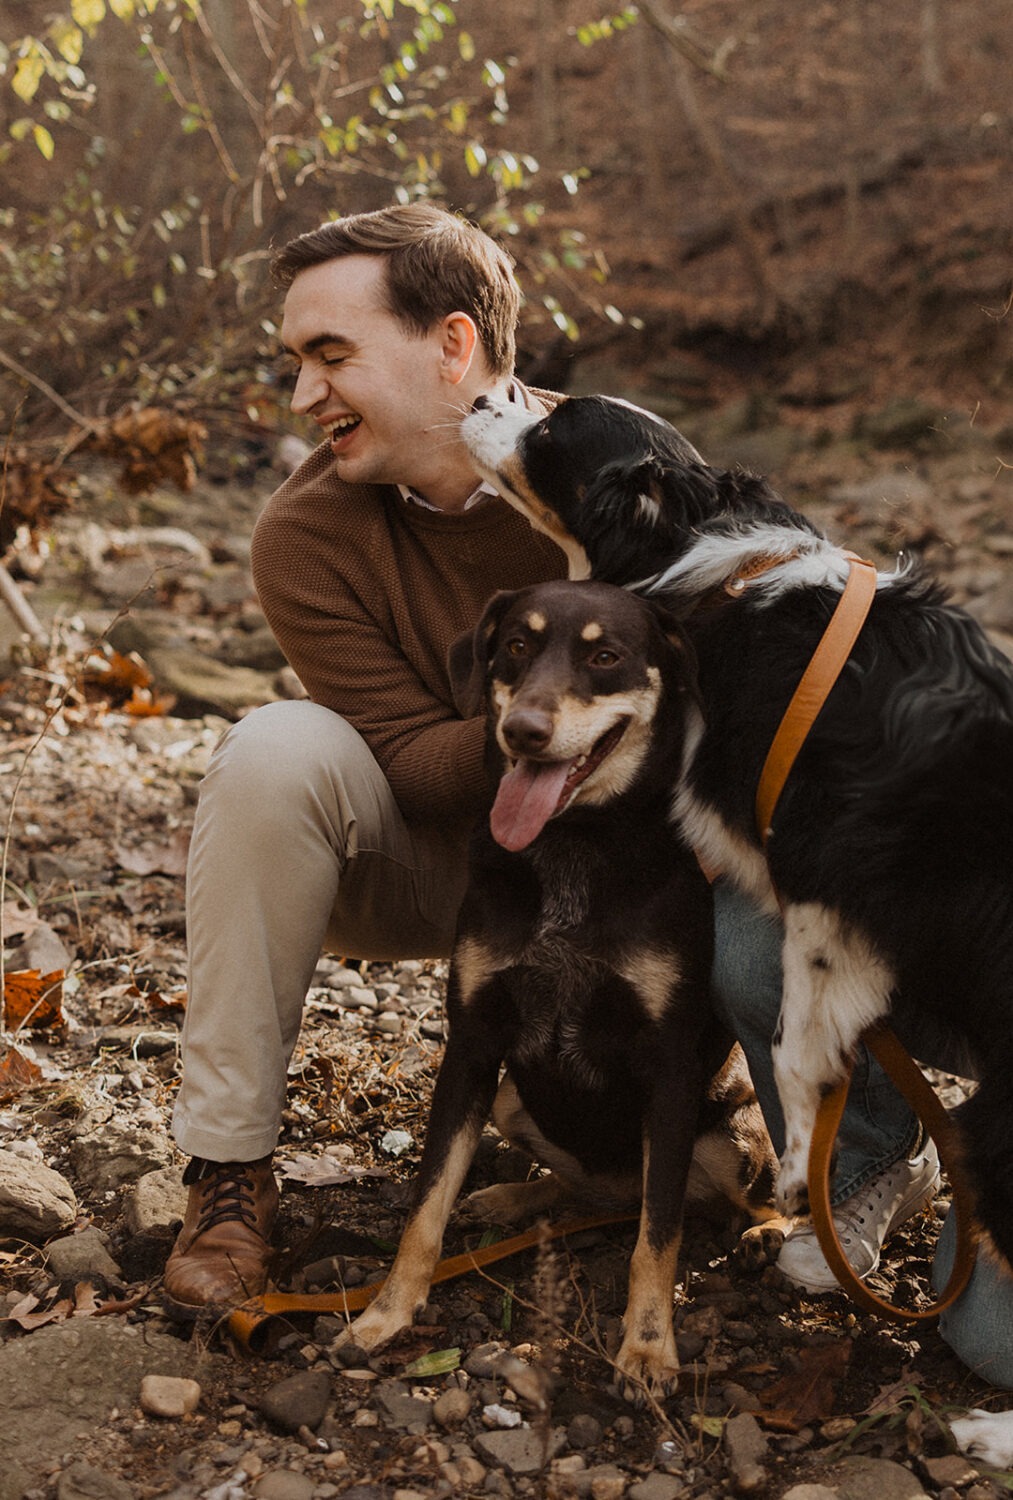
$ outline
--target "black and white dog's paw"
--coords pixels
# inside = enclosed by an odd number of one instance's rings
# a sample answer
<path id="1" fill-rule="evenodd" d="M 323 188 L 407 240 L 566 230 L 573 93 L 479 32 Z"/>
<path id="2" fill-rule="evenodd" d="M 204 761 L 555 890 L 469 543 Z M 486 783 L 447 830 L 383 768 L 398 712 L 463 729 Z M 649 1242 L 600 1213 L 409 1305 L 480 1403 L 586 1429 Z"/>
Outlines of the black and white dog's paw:
<path id="1" fill-rule="evenodd" d="M 971 1409 L 965 1417 L 951 1422 L 950 1427 L 959 1448 L 970 1457 L 1002 1470 L 1013 1470 L 1013 1411 L 999 1412 L 990 1412 L 980 1409 Z"/>

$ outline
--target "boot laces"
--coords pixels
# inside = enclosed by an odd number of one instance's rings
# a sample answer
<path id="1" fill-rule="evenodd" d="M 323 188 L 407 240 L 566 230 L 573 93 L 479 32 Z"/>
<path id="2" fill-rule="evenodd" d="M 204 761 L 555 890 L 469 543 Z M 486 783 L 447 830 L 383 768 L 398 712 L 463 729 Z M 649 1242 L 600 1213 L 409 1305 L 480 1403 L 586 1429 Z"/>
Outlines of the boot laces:
<path id="1" fill-rule="evenodd" d="M 208 1164 L 203 1172 L 194 1175 L 194 1180 L 200 1184 L 202 1203 L 197 1229 L 198 1236 L 218 1225 L 228 1222 L 241 1222 L 252 1228 L 256 1228 L 256 1216 L 254 1210 L 254 1183 L 249 1165 L 240 1163 Z"/>

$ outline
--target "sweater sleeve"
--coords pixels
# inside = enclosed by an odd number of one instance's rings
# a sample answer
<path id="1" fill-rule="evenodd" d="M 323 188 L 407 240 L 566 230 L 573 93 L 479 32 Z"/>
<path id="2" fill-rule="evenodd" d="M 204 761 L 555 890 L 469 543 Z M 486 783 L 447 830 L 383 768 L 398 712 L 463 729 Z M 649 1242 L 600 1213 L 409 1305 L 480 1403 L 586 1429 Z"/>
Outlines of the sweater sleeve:
<path id="1" fill-rule="evenodd" d="M 262 608 L 281 648 L 312 699 L 346 718 L 366 740 L 388 780 L 402 812 L 411 821 L 452 821 L 475 814 L 483 804 L 489 787 L 484 768 L 484 723 L 481 719 L 461 720 L 449 699 L 433 691 L 398 648 L 381 589 L 358 590 L 352 573 L 368 574 L 370 559 L 357 571 L 354 546 L 346 549 L 346 568 L 314 532 L 316 528 L 268 506 L 254 532 L 252 558 L 254 577 Z"/>

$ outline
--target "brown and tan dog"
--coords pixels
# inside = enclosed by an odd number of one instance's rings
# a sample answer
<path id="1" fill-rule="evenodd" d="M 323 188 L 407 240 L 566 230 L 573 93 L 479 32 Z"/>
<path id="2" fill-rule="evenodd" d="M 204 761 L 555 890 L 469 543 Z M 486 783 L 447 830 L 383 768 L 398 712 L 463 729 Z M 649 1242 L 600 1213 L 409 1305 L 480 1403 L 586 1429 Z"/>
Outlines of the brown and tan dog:
<path id="1" fill-rule="evenodd" d="M 527 1183 L 496 1186 L 471 1196 L 470 1209 L 503 1224 L 569 1199 L 601 1210 L 642 1204 L 617 1367 L 627 1396 L 670 1394 L 679 1374 L 672 1315 L 684 1201 L 724 1196 L 759 1219 L 768 1217 L 775 1161 L 740 1053 L 713 1017 L 708 990 L 712 951 L 711 904 L 707 884 L 672 822 L 672 775 L 701 729 L 691 653 L 680 631 L 637 597 L 607 585 L 563 582 L 495 596 L 473 635 L 455 645 L 450 672 L 462 713 L 488 711 L 490 764 L 499 786 L 491 813 L 476 829 L 448 988 L 449 1041 L 437 1081 L 414 1202 L 396 1260 L 382 1291 L 344 1336 L 370 1350 L 396 1336 L 426 1302 L 446 1223 L 490 1113 L 499 1131 L 551 1171 Z"/>

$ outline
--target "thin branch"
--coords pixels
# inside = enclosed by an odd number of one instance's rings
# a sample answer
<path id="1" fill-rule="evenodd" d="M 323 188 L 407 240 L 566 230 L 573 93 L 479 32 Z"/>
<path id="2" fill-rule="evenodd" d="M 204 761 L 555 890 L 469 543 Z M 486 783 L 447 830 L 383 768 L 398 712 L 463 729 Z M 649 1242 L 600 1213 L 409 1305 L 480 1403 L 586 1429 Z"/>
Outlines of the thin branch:
<path id="1" fill-rule="evenodd" d="M 9 355 L 0 350 L 0 362 L 20 378 L 28 382 L 55 404 L 68 418 L 89 431 L 93 430 L 94 424 L 71 406 L 48 384 Z"/>

